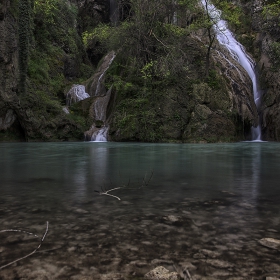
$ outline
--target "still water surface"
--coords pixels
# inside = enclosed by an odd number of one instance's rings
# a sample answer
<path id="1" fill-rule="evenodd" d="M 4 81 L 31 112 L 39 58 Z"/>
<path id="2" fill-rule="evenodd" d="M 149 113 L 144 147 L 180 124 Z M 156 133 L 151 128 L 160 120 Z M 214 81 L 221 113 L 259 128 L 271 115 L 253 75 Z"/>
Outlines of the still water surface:
<path id="1" fill-rule="evenodd" d="M 243 279 L 261 279 L 265 276 L 280 276 L 280 262 L 276 257 L 279 251 L 261 246 L 257 241 L 262 238 L 280 238 L 280 143 L 192 144 L 145 144 L 123 143 L 86 143 L 30 143 L 0 144 L 0 230 L 11 228 L 23 229 L 33 231 L 40 236 L 44 233 L 46 221 L 49 221 L 49 231 L 43 246 L 47 251 L 20 262 L 13 266 L 0 270 L 0 279 L 13 279 L 20 276 L 34 279 L 43 273 L 45 279 L 79 279 L 79 275 L 100 279 L 111 273 L 120 273 L 112 279 L 140 279 L 148 271 L 156 266 L 155 260 L 172 263 L 181 269 L 186 264 L 196 280 L 211 277 L 215 279 L 228 279 L 239 276 Z M 0 241 L 0 267 L 16 258 L 32 251 L 38 241 L 20 235 L 2 234 Z M 121 200 L 95 192 L 122 186 L 122 188 L 108 193 L 118 196 Z M 227 264 L 216 263 L 212 260 L 226 261 Z M 208 252 L 217 252 L 214 256 Z M 245 266 L 244 259 L 249 260 Z"/>

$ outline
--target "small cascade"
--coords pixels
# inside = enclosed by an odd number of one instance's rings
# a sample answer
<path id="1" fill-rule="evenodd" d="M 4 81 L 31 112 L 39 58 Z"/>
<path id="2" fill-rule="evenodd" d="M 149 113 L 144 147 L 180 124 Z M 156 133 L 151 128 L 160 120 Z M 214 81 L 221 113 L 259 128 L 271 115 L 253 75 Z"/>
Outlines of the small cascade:
<path id="1" fill-rule="evenodd" d="M 85 86 L 83 85 L 78 85 L 76 84 L 72 86 L 72 87 L 66 95 L 66 102 L 67 106 L 71 106 L 71 104 L 75 103 L 90 97 L 90 95 L 89 94 L 85 92 Z"/>
<path id="2" fill-rule="evenodd" d="M 106 122 L 107 109 L 111 96 L 112 88 L 110 88 L 107 92 L 105 96 L 101 96 L 96 98 L 93 109 L 94 109 L 94 117 L 95 121 L 93 125 L 89 131 L 88 130 L 88 135 L 91 135 L 90 140 L 91 141 L 98 142 L 102 142 L 107 141 L 107 136 L 109 128 L 108 124 Z"/>
<path id="3" fill-rule="evenodd" d="M 100 94 L 99 94 L 102 81 L 102 79 L 106 72 L 109 68 L 111 64 L 115 58 L 116 57 L 115 53 L 113 53 L 112 57 L 109 62 L 107 66 L 101 74 L 98 79 L 95 92 L 95 96 L 100 96 Z"/>
<path id="4" fill-rule="evenodd" d="M 109 127 L 105 126 L 100 129 L 94 132 L 91 138 L 91 141 L 96 142 L 107 142 L 107 135 Z"/>
<path id="5" fill-rule="evenodd" d="M 112 88 L 106 91 L 106 87 L 104 84 L 105 75 L 114 60 L 116 56 L 115 51 L 111 51 L 104 57 L 98 68 L 96 72 L 89 80 L 87 84 L 87 88 L 89 93 L 92 98 L 93 96 L 89 114 L 93 120 L 93 123 L 89 130 L 85 132 L 85 141 L 107 141 L 107 135 L 109 130 L 109 126 L 107 121 L 107 110 L 111 96 Z"/>
<path id="6" fill-rule="evenodd" d="M 255 63 L 252 59 L 246 52 L 244 48 L 234 37 L 233 33 L 229 30 L 227 26 L 227 22 L 221 19 L 221 10 L 216 9 L 214 5 L 208 2 L 206 3 L 207 0 L 201 0 L 204 7 L 210 15 L 212 19 L 214 19 L 216 23 L 213 27 L 215 29 L 216 35 L 218 42 L 226 48 L 230 53 L 233 59 L 239 63 L 246 71 L 252 81 L 253 87 L 254 100 L 258 111 L 260 107 L 261 93 L 258 89 L 257 84 L 257 79 L 255 71 Z M 252 141 L 261 141 L 261 129 L 259 123 L 257 127 L 252 127 Z"/>

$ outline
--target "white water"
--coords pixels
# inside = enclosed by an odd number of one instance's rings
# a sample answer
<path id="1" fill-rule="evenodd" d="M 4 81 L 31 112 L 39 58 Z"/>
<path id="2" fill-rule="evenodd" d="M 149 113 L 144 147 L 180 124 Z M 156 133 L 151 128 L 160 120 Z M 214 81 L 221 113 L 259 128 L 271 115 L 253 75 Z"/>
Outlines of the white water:
<path id="1" fill-rule="evenodd" d="M 107 140 L 107 135 L 109 127 L 105 126 L 103 127 L 99 130 L 95 132 L 92 136 L 91 141 L 96 142 L 106 142 Z"/>
<path id="2" fill-rule="evenodd" d="M 245 69 L 252 81 L 253 87 L 254 100 L 258 110 L 260 105 L 260 100 L 261 94 L 257 87 L 257 80 L 255 70 L 255 63 L 251 58 L 246 52 L 244 48 L 234 37 L 233 33 L 229 30 L 227 26 L 227 22 L 221 19 L 221 11 L 215 8 L 216 7 L 207 0 L 202 0 L 202 4 L 207 11 L 211 17 L 213 21 L 213 27 L 215 30 L 217 39 L 221 45 L 223 45 L 230 53 L 233 58 Z M 261 141 L 261 129 L 259 124 L 256 128 L 252 126 L 252 141 Z"/>
<path id="3" fill-rule="evenodd" d="M 97 83 L 95 94 L 95 96 L 99 96 L 100 87 L 102 79 L 104 75 L 109 68 L 111 64 L 116 56 L 116 54 L 114 53 L 107 66 L 103 72 L 99 77 Z"/>
<path id="4" fill-rule="evenodd" d="M 71 104 L 85 99 L 90 97 L 90 95 L 89 94 L 85 92 L 85 86 L 83 85 L 73 85 L 71 89 L 69 91 L 66 96 L 67 101 L 67 105 L 70 106 L 71 106 Z"/>

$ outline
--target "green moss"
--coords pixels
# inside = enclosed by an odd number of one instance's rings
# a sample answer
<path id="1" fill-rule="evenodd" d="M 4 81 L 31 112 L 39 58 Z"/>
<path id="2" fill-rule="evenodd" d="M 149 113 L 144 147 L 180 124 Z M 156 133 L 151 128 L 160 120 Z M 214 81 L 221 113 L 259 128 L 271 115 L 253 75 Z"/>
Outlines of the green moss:
<path id="1" fill-rule="evenodd" d="M 220 83 L 221 85 L 221 79 L 220 77 L 215 70 L 211 69 L 209 71 L 209 75 L 207 79 L 207 82 L 210 87 L 215 90 L 219 90 L 221 88 Z"/>

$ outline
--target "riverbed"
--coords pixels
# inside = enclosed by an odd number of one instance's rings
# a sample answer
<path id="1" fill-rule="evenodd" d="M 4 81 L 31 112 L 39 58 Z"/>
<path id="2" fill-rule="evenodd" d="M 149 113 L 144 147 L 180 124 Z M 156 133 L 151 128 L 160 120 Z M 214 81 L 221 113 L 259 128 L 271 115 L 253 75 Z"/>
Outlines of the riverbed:
<path id="1" fill-rule="evenodd" d="M 105 143 L 84 142 L 80 143 L 0 143 L 0 268 L 20 258 L 20 260 L 0 270 L 0 279 L 114 279 L 144 279 L 144 275 L 158 265 L 182 274 L 186 268 L 193 279 L 264 279 L 268 277 L 280 277 L 279 247 L 267 246 L 263 239 L 280 240 L 280 171 L 280 143 L 246 142 L 227 144 L 173 144 Z"/>

